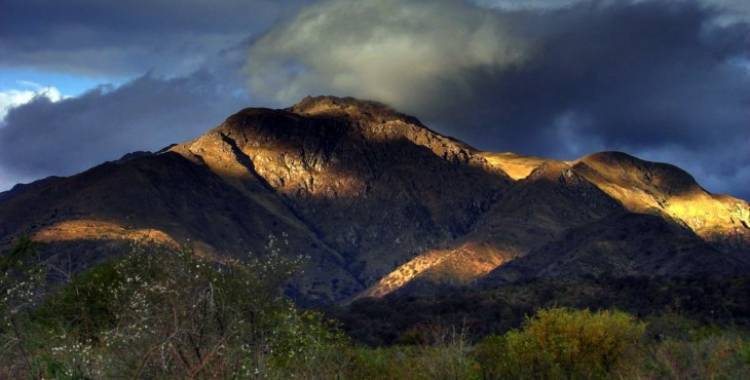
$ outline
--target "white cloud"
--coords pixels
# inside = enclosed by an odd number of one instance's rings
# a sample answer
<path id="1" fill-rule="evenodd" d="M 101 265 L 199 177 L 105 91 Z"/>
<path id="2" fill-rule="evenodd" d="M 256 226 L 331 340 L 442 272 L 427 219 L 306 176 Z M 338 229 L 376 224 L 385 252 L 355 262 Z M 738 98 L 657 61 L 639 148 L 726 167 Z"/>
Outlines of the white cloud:
<path id="1" fill-rule="evenodd" d="M 501 17 L 480 8 L 453 1 L 418 1 L 376 0 L 364 2 L 336 0 L 313 5 L 307 8 L 288 24 L 276 28 L 255 43 L 250 51 L 247 69 L 253 94 L 271 99 L 282 104 L 295 101 L 308 94 L 328 93 L 349 95 L 377 100 L 397 105 L 404 111 L 415 111 L 424 106 L 425 95 L 449 87 L 457 95 L 472 91 L 469 84 L 461 81 L 459 73 L 466 71 L 493 69 L 522 61 L 525 51 L 522 41 L 509 34 Z"/>
<path id="2" fill-rule="evenodd" d="M 31 90 L 15 89 L 0 91 L 0 126 L 2 126 L 7 113 L 13 108 L 26 104 L 38 97 L 45 97 L 52 102 L 57 102 L 65 98 L 57 88 L 53 87 L 43 87 L 31 82 L 22 81 L 18 83 L 35 88 Z"/>

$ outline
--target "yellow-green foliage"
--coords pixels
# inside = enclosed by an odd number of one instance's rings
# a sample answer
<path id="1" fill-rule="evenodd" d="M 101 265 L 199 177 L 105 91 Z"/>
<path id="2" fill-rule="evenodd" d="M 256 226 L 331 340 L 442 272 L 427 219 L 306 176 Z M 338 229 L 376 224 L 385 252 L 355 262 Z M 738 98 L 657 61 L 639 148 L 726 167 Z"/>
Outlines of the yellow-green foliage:
<path id="1" fill-rule="evenodd" d="M 478 345 L 475 354 L 482 367 L 483 377 L 490 379 L 512 378 L 519 379 L 591 379 L 606 378 L 618 365 L 628 352 L 636 348 L 645 330 L 645 326 L 626 313 L 614 311 L 606 311 L 592 312 L 587 310 L 558 309 L 540 310 L 534 317 L 527 320 L 521 330 L 513 330 L 500 337 L 489 337 Z"/>

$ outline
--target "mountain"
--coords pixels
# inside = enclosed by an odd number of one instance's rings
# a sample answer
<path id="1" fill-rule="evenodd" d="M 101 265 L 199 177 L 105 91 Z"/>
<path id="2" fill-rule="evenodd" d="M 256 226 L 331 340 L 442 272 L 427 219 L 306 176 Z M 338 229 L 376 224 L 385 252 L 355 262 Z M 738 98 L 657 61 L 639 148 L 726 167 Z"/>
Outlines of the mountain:
<path id="1" fill-rule="evenodd" d="M 493 287 L 520 280 L 601 275 L 688 276 L 745 274 L 750 267 L 750 208 L 745 201 L 704 191 L 689 174 L 671 165 L 644 161 L 620 152 L 601 152 L 573 161 L 559 161 L 507 153 L 484 152 L 427 128 L 418 119 L 397 112 L 382 104 L 349 98 L 309 97 L 287 109 L 247 108 L 229 117 L 222 124 L 195 139 L 154 153 L 138 152 L 70 177 L 52 177 L 0 193 L 0 247 L 8 247 L 22 234 L 40 242 L 48 259 L 75 272 L 130 249 L 132 244 L 155 244 L 173 248 L 187 244 L 200 255 L 242 257 L 277 250 L 282 254 L 308 257 L 303 269 L 290 283 L 287 292 L 302 302 L 317 303 L 345 302 L 366 296 L 379 297 L 396 292 L 433 292 L 445 285 Z"/>

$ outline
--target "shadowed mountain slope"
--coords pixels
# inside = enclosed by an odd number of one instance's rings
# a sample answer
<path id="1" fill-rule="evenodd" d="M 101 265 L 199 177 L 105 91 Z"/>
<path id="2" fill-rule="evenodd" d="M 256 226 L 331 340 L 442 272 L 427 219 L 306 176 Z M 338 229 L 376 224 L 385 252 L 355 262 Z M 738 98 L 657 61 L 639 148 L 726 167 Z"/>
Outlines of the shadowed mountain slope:
<path id="1" fill-rule="evenodd" d="M 3 201 L 0 213 L 4 242 L 9 243 L 11 237 L 26 234 L 39 241 L 47 243 L 46 249 L 53 257 L 72 253 L 76 267 L 85 267 L 107 257 L 128 250 L 131 242 L 166 242 L 172 246 L 188 244 L 199 254 L 209 255 L 226 254 L 241 257 L 251 251 L 262 252 L 272 238 L 286 242 L 285 250 L 311 256 L 311 264 L 306 276 L 295 288 L 302 287 L 315 298 L 332 299 L 330 278 L 339 279 L 339 292 L 356 293 L 361 286 L 342 268 L 343 262 L 336 252 L 326 247 L 279 201 L 264 204 L 249 197 L 228 184 L 203 165 L 198 165 L 170 151 L 160 154 L 107 163 L 73 177 L 56 179 L 16 192 Z M 260 185 L 255 189 L 257 198 L 273 199 L 275 195 Z M 89 255 L 92 240 L 101 241 L 96 255 Z M 71 244 L 77 241 L 83 245 Z"/>
<path id="2" fill-rule="evenodd" d="M 500 284 L 520 278 L 591 275 L 616 272 L 631 275 L 675 276 L 747 271 L 750 254 L 750 209 L 745 201 L 707 193 L 687 173 L 671 165 L 651 163 L 621 153 L 603 152 L 574 161 L 557 161 L 506 153 L 482 152 L 452 138 L 437 134 L 413 118 L 376 103 L 347 98 L 310 97 L 287 109 L 248 108 L 229 117 L 224 123 L 193 140 L 155 153 L 136 153 L 67 178 L 49 178 L 0 194 L 0 245 L 6 247 L 24 233 L 43 243 L 51 258 L 74 255 L 77 271 L 111 255 L 124 252 L 132 242 L 150 242 L 171 247 L 187 244 L 201 254 L 216 256 L 262 255 L 270 244 L 288 255 L 309 255 L 304 268 L 289 285 L 288 293 L 305 302 L 341 302 L 364 296 L 379 297 L 398 290 L 430 291 L 439 285 Z"/>
<path id="3" fill-rule="evenodd" d="M 523 257 L 497 269 L 481 280 L 483 285 L 493 287 L 503 283 L 511 283 L 522 279 L 537 278 L 548 279 L 631 276 L 675 277 L 712 276 L 716 277 L 741 274 L 737 269 L 747 267 L 735 255 L 725 254 L 695 236 L 691 231 L 656 216 L 630 213 L 612 215 L 592 223 L 568 230 L 563 237 L 534 250 Z"/>

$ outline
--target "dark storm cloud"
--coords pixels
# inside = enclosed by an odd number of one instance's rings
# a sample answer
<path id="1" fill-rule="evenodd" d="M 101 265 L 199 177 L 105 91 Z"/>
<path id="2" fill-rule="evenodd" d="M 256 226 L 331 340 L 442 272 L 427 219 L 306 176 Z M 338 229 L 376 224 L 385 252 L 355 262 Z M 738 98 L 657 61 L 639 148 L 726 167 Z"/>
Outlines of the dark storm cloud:
<path id="1" fill-rule="evenodd" d="M 45 97 L 39 97 L 30 103 L 11 110 L 6 119 L 6 126 L 0 129 L 0 168 L 10 178 L 37 178 L 53 174 L 58 175 L 72 174 L 104 161 L 118 158 L 131 151 L 161 148 L 170 143 L 180 142 L 204 132 L 247 103 L 246 96 L 238 95 L 235 88 L 228 88 L 218 83 L 214 73 L 202 70 L 188 76 L 171 79 L 161 79 L 146 74 L 118 88 L 98 88 L 80 96 L 53 103 Z"/>
<path id="2" fill-rule="evenodd" d="M 524 124 L 536 138 L 528 143 L 537 144 L 541 133 L 549 146 L 542 148 L 547 152 L 557 146 L 559 126 L 575 125 L 576 133 L 595 137 L 605 146 L 648 147 L 676 144 L 695 149 L 709 142 L 724 142 L 728 133 L 742 132 L 748 116 L 747 101 L 750 94 L 747 68 L 737 63 L 748 56 L 750 44 L 747 24 L 728 27 L 710 26 L 711 12 L 685 3 L 670 4 L 651 2 L 630 5 L 606 5 L 593 8 L 583 7 L 558 12 L 552 15 L 528 15 L 528 27 L 545 26 L 544 36 L 534 43 L 535 50 L 530 59 L 517 67 L 488 75 L 474 74 L 485 111 L 510 124 Z M 499 135 L 503 139 L 519 139 L 515 134 Z M 497 114 L 497 104 L 511 109 Z"/>
<path id="3" fill-rule="evenodd" d="M 253 104 L 287 106 L 305 95 L 327 93 L 380 100 L 417 116 L 438 129 L 487 150 L 504 150 L 570 159 L 601 149 L 625 150 L 645 158 L 671 162 L 690 170 L 710 190 L 750 197 L 750 33 L 745 2 L 732 0 L 680 1 L 619 1 L 537 0 L 531 3 L 500 0 L 455 1 L 451 0 L 285 1 L 189 1 L 166 0 L 131 2 L 8 0 L 0 2 L 0 66 L 32 67 L 101 75 L 140 75 L 151 67 L 156 70 L 117 89 L 101 89 L 53 104 L 42 98 L 12 110 L 0 132 L 0 180 L 72 173 L 131 150 L 153 149 L 200 133 L 240 107 Z M 237 75 L 245 59 L 251 97 L 242 90 L 247 80 Z M 734 11 L 730 13 L 704 4 L 718 4 Z"/>
<path id="4" fill-rule="evenodd" d="M 267 28 L 309 1 L 303 0 L 219 0 L 213 1 L 191 0 L 153 0 L 119 1 L 75 0 L 64 1 L 46 0 L 2 0 L 0 4 L 0 65 L 32 67 L 48 70 L 60 70 L 91 75 L 139 75 L 151 68 L 168 75 L 184 74 L 200 67 L 201 61 L 219 50 L 235 44 L 242 40 Z"/>
<path id="5" fill-rule="evenodd" d="M 250 103 L 239 69 L 244 61 L 244 52 L 254 36 L 308 1 L 243 0 L 233 1 L 161 0 L 105 2 L 85 0 L 60 1 L 0 0 L 0 67 L 35 68 L 57 72 L 64 71 L 104 77 L 103 82 L 114 76 L 136 77 L 120 87 L 102 87 L 73 98 L 52 102 L 45 95 L 11 110 L 5 120 L 0 120 L 0 192 L 17 182 L 33 180 L 48 175 L 68 175 L 135 150 L 155 149 L 190 138 L 214 126 L 230 114 Z"/>
<path id="6" fill-rule="evenodd" d="M 349 1 L 331 1 L 310 7 L 294 19 L 274 28 L 251 48 L 248 60 L 251 90 L 281 104 L 308 93 L 329 93 L 378 99 L 419 116 L 443 130 L 485 149 L 514 151 L 570 159 L 596 150 L 623 149 L 646 158 L 673 162 L 693 172 L 709 190 L 734 193 L 748 198 L 750 153 L 750 26 L 742 22 L 727 23 L 727 14 L 695 2 L 669 1 L 624 1 L 578 2 L 554 9 L 507 9 L 483 10 L 469 4 L 446 1 L 373 1 L 355 8 Z"/>

